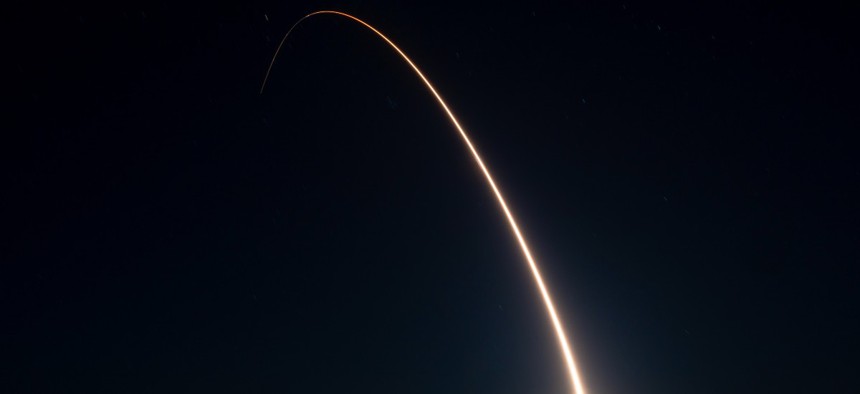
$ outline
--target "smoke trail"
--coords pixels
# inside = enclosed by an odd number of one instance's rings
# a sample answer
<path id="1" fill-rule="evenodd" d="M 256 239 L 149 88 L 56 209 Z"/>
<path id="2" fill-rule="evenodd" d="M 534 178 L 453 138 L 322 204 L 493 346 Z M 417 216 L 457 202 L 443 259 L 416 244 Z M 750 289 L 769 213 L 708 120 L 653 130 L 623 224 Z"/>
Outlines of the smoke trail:
<path id="1" fill-rule="evenodd" d="M 346 17 L 368 28 L 389 44 L 409 65 L 423 82 L 436 99 L 459 133 L 472 155 L 476 163 L 483 173 L 487 182 L 495 195 L 501 209 L 506 217 L 511 229 L 517 240 L 535 280 L 555 330 L 569 373 L 575 394 L 585 394 L 573 354 L 564 330 L 553 303 L 536 263 L 533 258 L 525 240 L 514 218 L 492 176 L 466 133 L 443 99 L 430 82 L 406 54 L 386 36 L 369 24 L 354 16 L 338 11 L 322 10 L 305 15 L 290 28 L 281 41 L 272 59 L 263 81 L 260 92 L 262 94 L 275 61 L 288 36 L 301 22 L 310 17 L 322 14 L 331 14 Z"/>

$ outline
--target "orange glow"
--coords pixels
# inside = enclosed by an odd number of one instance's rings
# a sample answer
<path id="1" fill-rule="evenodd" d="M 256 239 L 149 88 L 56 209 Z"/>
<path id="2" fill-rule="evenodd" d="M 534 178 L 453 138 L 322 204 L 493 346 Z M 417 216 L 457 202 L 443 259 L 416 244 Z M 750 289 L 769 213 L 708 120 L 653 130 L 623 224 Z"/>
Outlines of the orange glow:
<path id="1" fill-rule="evenodd" d="M 586 394 L 583 386 L 571 348 L 564 329 L 538 267 L 514 218 L 492 176 L 467 134 L 443 99 L 430 82 L 406 54 L 386 36 L 369 24 L 351 15 L 342 12 L 324 10 L 311 13 L 305 16 L 293 25 L 281 41 L 269 66 L 260 91 L 262 93 L 278 54 L 287 38 L 296 26 L 309 17 L 322 14 L 331 14 L 345 17 L 357 22 L 371 30 L 388 43 L 411 67 L 436 99 L 459 133 L 468 148 L 494 194 L 502 211 L 506 217 L 511 229 L 517 240 L 531 271 L 551 320 L 569 372 L 575 394 Z"/>

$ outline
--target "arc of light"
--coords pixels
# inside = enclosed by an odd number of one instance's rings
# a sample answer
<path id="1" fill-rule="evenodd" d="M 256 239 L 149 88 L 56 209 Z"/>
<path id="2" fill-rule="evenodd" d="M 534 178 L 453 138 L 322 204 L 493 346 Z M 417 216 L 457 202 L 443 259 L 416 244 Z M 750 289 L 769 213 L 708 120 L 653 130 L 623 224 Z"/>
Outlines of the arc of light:
<path id="1" fill-rule="evenodd" d="M 262 94 L 276 59 L 288 36 L 301 22 L 310 17 L 322 14 L 332 14 L 348 18 L 360 24 L 369 29 L 390 45 L 410 66 L 436 99 L 448 117 L 459 133 L 494 194 L 500 207 L 503 212 L 528 264 L 549 315 L 565 360 L 575 394 L 585 394 L 585 392 L 571 348 L 563 327 L 551 297 L 536 263 L 511 211 L 508 207 L 504 198 L 493 178 L 467 134 L 446 103 L 431 83 L 407 55 L 390 39 L 374 27 L 360 19 L 349 14 L 337 11 L 321 10 L 305 15 L 290 28 L 281 41 L 274 55 L 264 78 L 260 93 Z"/>

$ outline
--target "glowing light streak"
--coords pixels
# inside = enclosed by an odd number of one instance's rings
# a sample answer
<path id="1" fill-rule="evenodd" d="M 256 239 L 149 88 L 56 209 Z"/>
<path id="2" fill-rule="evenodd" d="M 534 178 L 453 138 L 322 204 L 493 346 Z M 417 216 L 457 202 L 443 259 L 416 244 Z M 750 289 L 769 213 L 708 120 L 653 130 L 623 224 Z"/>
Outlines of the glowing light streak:
<path id="1" fill-rule="evenodd" d="M 262 93 L 277 57 L 286 40 L 290 34 L 301 22 L 310 17 L 322 14 L 331 14 L 346 17 L 368 28 L 390 45 L 411 67 L 436 99 L 459 133 L 468 148 L 494 194 L 517 240 L 534 278 L 552 323 L 567 366 L 575 394 L 585 394 L 585 392 L 571 348 L 564 329 L 539 269 L 521 232 L 513 215 L 488 169 L 466 133 L 446 103 L 427 78 L 405 53 L 385 35 L 371 25 L 356 17 L 339 11 L 323 10 L 305 15 L 290 28 L 281 41 L 273 57 L 266 74 L 260 92 Z"/>

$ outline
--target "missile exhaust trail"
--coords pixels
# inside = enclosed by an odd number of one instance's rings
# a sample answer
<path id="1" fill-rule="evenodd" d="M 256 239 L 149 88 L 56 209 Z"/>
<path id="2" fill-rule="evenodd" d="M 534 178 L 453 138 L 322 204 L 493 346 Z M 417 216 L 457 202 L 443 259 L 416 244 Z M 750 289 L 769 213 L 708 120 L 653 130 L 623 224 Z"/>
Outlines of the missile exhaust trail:
<path id="1" fill-rule="evenodd" d="M 262 94 L 278 54 L 292 31 L 302 22 L 306 19 L 316 15 L 327 14 L 345 17 L 359 23 L 373 32 L 390 45 L 415 72 L 435 98 L 459 133 L 494 194 L 500 207 L 504 214 L 533 275 L 534 280 L 539 290 L 555 331 L 559 345 L 565 360 L 572 384 L 573 394 L 585 394 L 585 392 L 571 348 L 564 329 L 538 267 L 520 230 L 513 215 L 507 205 L 500 190 L 470 139 L 444 100 L 427 78 L 405 53 L 390 39 L 371 25 L 356 17 L 339 11 L 321 10 L 305 15 L 290 28 L 281 41 L 271 61 L 263 81 L 260 92 Z"/>

